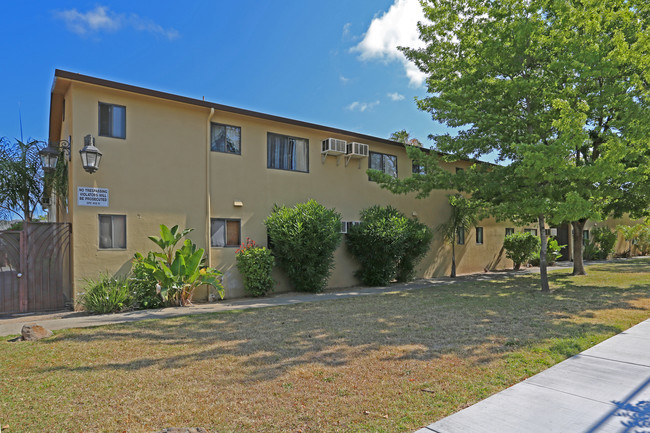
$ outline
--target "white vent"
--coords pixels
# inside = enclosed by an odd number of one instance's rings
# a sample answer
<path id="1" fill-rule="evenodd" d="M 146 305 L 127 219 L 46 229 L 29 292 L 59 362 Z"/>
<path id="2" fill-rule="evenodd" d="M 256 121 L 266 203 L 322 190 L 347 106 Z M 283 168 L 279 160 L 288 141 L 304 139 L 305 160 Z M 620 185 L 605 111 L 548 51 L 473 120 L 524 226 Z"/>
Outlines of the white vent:
<path id="1" fill-rule="evenodd" d="M 321 152 L 322 154 L 331 155 L 341 155 L 345 154 L 347 149 L 346 147 L 347 141 L 333 138 L 329 138 L 322 141 L 322 145 Z"/>
<path id="2" fill-rule="evenodd" d="M 347 143 L 347 156 L 360 158 L 364 157 L 368 157 L 369 149 L 368 145 L 366 144 L 355 142 Z"/>

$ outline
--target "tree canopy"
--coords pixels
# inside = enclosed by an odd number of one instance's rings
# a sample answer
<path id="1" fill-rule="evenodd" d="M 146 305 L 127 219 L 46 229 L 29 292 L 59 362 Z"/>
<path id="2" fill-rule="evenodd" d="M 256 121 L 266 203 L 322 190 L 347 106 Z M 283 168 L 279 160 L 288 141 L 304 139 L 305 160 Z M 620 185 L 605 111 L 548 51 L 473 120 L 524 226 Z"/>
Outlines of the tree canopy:
<path id="1" fill-rule="evenodd" d="M 405 55 L 427 74 L 428 97 L 416 100 L 420 109 L 431 113 L 432 119 L 457 129 L 457 133 L 432 136 L 438 151 L 449 153 L 448 159 L 477 158 L 490 153 L 496 154 L 499 165 L 480 164 L 460 174 L 444 173 L 435 161 L 427 163 L 427 172 L 409 179 L 391 180 L 375 174 L 382 184 L 396 192 L 414 190 L 425 196 L 433 189 L 455 187 L 489 203 L 496 218 L 528 223 L 538 220 L 544 249 L 544 224 L 570 222 L 580 237 L 586 218 L 598 219 L 623 212 L 646 213 L 649 204 L 650 112 L 648 105 L 650 74 L 650 12 L 648 4 L 642 1 L 566 0 L 430 0 L 422 3 L 429 23 L 419 23 L 420 35 L 426 46 L 420 49 L 403 48 Z M 436 154 L 425 155 L 417 149 L 408 149 L 409 155 L 415 160 L 438 159 Z M 582 266 L 582 244 L 574 240 L 574 258 L 577 266 Z M 545 254 L 542 250 L 542 280 L 544 289 Z"/>
<path id="2" fill-rule="evenodd" d="M 58 198 L 64 202 L 67 198 L 67 165 L 64 157 L 60 156 L 55 173 L 44 175 L 38 151 L 44 146 L 43 142 L 31 139 L 24 142 L 20 140 L 11 141 L 5 138 L 0 138 L 0 216 L 7 219 L 19 217 L 26 221 L 32 221 L 39 206 L 43 196 L 48 197 L 54 192 Z"/>

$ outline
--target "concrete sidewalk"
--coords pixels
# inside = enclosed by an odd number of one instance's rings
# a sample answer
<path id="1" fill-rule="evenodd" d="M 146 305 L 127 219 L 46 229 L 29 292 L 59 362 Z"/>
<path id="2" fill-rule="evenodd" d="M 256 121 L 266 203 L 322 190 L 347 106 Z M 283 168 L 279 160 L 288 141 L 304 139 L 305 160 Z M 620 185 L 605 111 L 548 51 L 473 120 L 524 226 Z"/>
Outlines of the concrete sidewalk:
<path id="1" fill-rule="evenodd" d="M 417 433 L 560 433 L 650 433 L 650 323 L 649 319 L 581 353 L 476 404 L 415 432 Z"/>

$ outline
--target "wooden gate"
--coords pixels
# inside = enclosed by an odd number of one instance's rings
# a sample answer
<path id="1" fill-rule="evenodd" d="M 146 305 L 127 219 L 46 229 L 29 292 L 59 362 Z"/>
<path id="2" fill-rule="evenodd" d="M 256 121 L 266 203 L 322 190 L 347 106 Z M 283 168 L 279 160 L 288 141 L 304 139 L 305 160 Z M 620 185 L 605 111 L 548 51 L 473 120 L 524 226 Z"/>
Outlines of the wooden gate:
<path id="1" fill-rule="evenodd" d="M 71 227 L 69 223 L 25 223 L 22 231 L 10 231 L 0 232 L 0 313 L 32 312 L 64 309 L 72 306 L 70 243 Z"/>

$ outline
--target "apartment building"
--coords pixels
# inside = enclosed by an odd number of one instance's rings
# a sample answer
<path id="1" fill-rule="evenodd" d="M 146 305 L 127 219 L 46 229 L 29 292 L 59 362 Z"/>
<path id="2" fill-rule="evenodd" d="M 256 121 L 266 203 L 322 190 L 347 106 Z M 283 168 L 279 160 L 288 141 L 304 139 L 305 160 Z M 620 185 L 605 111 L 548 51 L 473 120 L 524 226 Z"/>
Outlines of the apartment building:
<path id="1" fill-rule="evenodd" d="M 414 194 L 394 195 L 368 179 L 366 171 L 370 166 L 400 178 L 412 175 L 414 168 L 402 144 L 382 138 L 223 105 L 60 70 L 56 70 L 51 95 L 49 140 L 70 142 L 69 181 L 69 198 L 67 206 L 59 205 L 50 217 L 72 223 L 72 263 L 75 294 L 83 288 L 83 279 L 107 272 L 112 274 L 128 272 L 134 252 L 146 252 L 156 247 L 147 237 L 157 234 L 160 224 L 194 228 L 190 238 L 207 252 L 207 262 L 224 273 L 224 284 L 227 298 L 243 296 L 244 290 L 235 263 L 235 250 L 248 237 L 263 245 L 268 241 L 263 223 L 275 204 L 289 206 L 312 198 L 329 208 L 335 208 L 346 222 L 358 221 L 360 210 L 373 205 L 390 205 L 434 228 L 448 219 L 450 211 L 446 196 L 452 191 L 434 191 L 427 199 L 416 199 Z M 488 219 L 464 235 L 463 244 L 456 248 L 458 273 L 468 273 L 512 267 L 502 248 L 504 235 L 515 226 Z M 451 249 L 436 235 L 428 253 L 418 268 L 418 275 L 424 277 L 440 276 L 450 273 Z M 328 287 L 345 287 L 359 284 L 353 275 L 357 265 L 342 242 L 335 255 L 336 266 L 328 283 Z M 92 135 L 102 155 L 99 169 L 93 173 L 85 172 L 77 155 L 87 135 Z M 290 289 L 281 272 L 276 271 L 277 292 Z M 470 161 L 442 163 L 449 170 L 469 167 Z M 206 297 L 206 293 L 197 293 L 198 301 Z"/>

